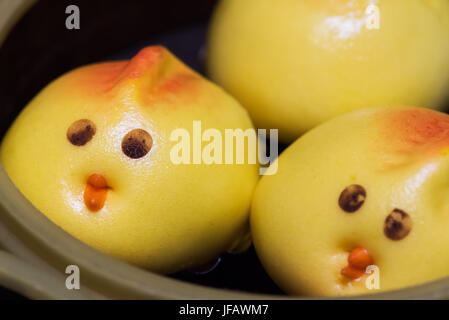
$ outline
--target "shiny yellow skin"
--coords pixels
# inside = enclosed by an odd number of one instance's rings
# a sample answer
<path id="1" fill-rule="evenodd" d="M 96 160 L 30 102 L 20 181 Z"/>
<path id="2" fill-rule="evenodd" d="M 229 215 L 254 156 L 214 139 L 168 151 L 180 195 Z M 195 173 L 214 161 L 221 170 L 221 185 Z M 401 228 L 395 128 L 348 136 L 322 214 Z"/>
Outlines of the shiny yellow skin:
<path id="1" fill-rule="evenodd" d="M 208 68 L 211 78 L 235 96 L 248 110 L 257 127 L 280 129 L 278 137 L 285 142 L 292 141 L 308 130 L 327 119 L 359 108 L 395 105 L 416 105 L 433 108 L 442 107 L 449 85 L 449 1 L 444 0 L 228 0 L 221 0 L 212 21 L 209 42 Z M 365 9 L 372 3 L 377 3 L 380 13 L 380 29 L 367 29 Z"/>
<path id="2" fill-rule="evenodd" d="M 170 159 L 170 150 L 178 141 L 170 141 L 170 134 L 174 129 L 185 128 L 193 137 L 192 126 L 194 120 L 202 120 L 202 129 L 215 128 L 222 132 L 226 128 L 252 128 L 252 123 L 245 110 L 221 89 L 192 71 L 162 47 L 149 47 L 144 49 L 131 61 L 98 64 L 79 68 L 57 79 L 36 96 L 17 118 L 4 139 L 1 149 L 1 160 L 7 173 L 18 188 L 35 206 L 57 225 L 94 248 L 133 264 L 161 273 L 170 273 L 207 262 L 234 246 L 247 231 L 249 207 L 253 190 L 258 180 L 258 169 L 256 165 L 174 165 Z M 95 213 L 89 211 L 82 200 L 87 178 L 94 173 L 103 175 L 110 187 L 104 208 Z M 140 159 L 130 159 L 122 152 L 121 141 L 128 131 L 138 128 L 146 130 L 153 137 L 153 147 L 147 155 Z M 96 135 L 85 146 L 74 146 L 67 140 L 66 131 L 74 121 L 84 118 L 93 121 L 97 129 Z"/>
<path id="3" fill-rule="evenodd" d="M 359 110 L 333 119 L 306 133 L 280 155 L 277 174 L 263 176 L 257 187 L 252 205 L 251 224 L 254 245 L 263 265 L 276 283 L 288 293 L 295 295 L 322 296 L 337 296 L 372 293 L 415 285 L 449 275 L 449 186 L 449 116 L 432 110 L 402 107 L 397 108 L 371 108 Z M 380 289 L 367 289 L 366 282 L 373 273 L 367 274 L 358 281 L 352 281 L 340 274 L 341 269 L 347 265 L 348 256 L 352 249 L 359 246 L 367 249 L 379 269 Z M 384 222 L 388 214 L 397 207 L 410 215 L 413 223 L 411 231 L 404 239 L 395 241 L 388 238 L 384 233 Z M 353 213 L 345 213 L 338 204 L 340 194 L 348 185 L 357 184 L 365 188 L 367 195 L 365 202 L 359 210 Z M 398 111 L 395 121 L 391 121 L 393 109 Z M 400 131 L 395 124 L 404 126 Z M 406 116 L 416 114 L 415 118 Z"/>

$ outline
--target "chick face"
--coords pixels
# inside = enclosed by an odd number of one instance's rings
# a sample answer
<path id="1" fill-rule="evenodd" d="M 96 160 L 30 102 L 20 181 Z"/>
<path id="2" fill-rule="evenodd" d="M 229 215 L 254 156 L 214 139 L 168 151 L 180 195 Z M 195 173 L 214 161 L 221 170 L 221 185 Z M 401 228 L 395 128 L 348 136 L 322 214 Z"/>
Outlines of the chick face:
<path id="1" fill-rule="evenodd" d="M 323 121 L 359 108 L 406 104 L 437 108 L 443 105 L 449 83 L 449 3 L 445 0 L 425 1 L 393 0 L 246 0 L 222 0 L 218 7 L 211 25 L 208 66 L 211 77 L 240 101 L 249 111 L 257 127 L 265 128 L 279 128 L 279 139 L 289 142 Z"/>
<path id="2" fill-rule="evenodd" d="M 170 152 L 177 143 L 169 138 L 174 129 L 184 128 L 192 135 L 192 122 L 200 120 L 204 129 L 213 128 L 223 132 L 225 128 L 253 128 L 245 110 L 226 93 L 188 68 L 163 47 L 146 47 L 130 61 L 103 63 L 79 68 L 57 79 L 36 96 L 15 121 L 5 137 L 1 149 L 1 159 L 6 171 L 19 190 L 42 212 L 57 225 L 94 248 L 136 265 L 161 273 L 168 273 L 207 262 L 233 246 L 247 231 L 247 219 L 252 191 L 258 179 L 257 165 L 176 165 L 171 161 Z"/>
<path id="3" fill-rule="evenodd" d="M 448 199 L 449 159 L 449 115 L 422 108 L 400 107 L 363 109 L 331 120 L 308 132 L 288 148 L 279 158 L 277 175 L 264 176 L 256 189 L 252 206 L 251 223 L 254 244 L 264 266 L 280 287 L 290 294 L 333 296 L 369 293 L 406 287 L 449 275 L 449 203 Z M 374 267 L 377 271 L 379 289 L 366 283 L 374 280 Z"/>

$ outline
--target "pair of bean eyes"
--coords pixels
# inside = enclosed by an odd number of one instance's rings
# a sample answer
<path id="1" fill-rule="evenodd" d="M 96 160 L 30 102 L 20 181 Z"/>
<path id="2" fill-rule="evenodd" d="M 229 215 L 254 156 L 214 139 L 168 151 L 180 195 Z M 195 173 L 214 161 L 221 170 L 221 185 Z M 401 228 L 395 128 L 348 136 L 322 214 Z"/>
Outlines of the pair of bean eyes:
<path id="1" fill-rule="evenodd" d="M 385 236 L 392 240 L 402 240 L 408 235 L 412 227 L 412 220 L 409 214 L 400 209 L 395 208 L 387 217 L 384 222 L 384 232 Z M 341 209 L 348 213 L 353 213 L 360 209 L 364 203 L 367 196 L 366 190 L 362 186 L 353 184 L 347 187 L 341 193 L 338 202 Z"/>
<path id="2" fill-rule="evenodd" d="M 142 129 L 134 129 L 127 133 L 122 140 L 122 152 L 130 158 L 135 159 L 144 157 L 150 150 L 153 144 L 153 140 L 150 134 L 146 131 Z M 94 136 L 96 132 L 96 126 L 91 120 L 85 119 L 74 121 L 67 130 L 67 137 L 70 142 L 71 143 L 76 146 L 82 146 L 88 143 Z"/>

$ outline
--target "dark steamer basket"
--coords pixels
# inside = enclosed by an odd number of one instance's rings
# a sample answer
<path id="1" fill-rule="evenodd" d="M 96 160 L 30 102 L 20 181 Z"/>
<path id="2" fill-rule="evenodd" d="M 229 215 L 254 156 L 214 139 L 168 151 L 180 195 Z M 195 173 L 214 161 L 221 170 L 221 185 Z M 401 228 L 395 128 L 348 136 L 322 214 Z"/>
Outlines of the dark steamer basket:
<path id="1" fill-rule="evenodd" d="M 67 1 L 0 0 L 0 130 L 3 135 L 19 112 L 38 91 L 58 76 L 78 66 L 107 59 L 128 58 L 143 46 L 156 42 L 166 45 L 191 66 L 201 71 L 201 47 L 204 42 L 205 28 L 215 2 L 211 0 L 123 1 L 107 0 L 89 1 L 85 0 Z M 265 294 L 278 292 L 273 283 L 269 290 L 257 290 L 228 285 L 222 286 L 239 290 L 222 289 L 215 283 L 194 281 L 203 285 L 190 283 L 184 280 L 191 278 L 180 275 L 172 277 L 158 275 L 130 265 L 103 254 L 83 244 L 55 225 L 27 201 L 11 182 L 0 164 L 0 285 L 33 299 L 270 299 L 289 298 L 283 295 Z M 439 299 L 449 297 L 449 279 L 444 279 L 419 286 L 362 297 L 378 299 L 401 299 L 408 298 Z M 72 3 L 81 8 L 81 30 L 65 29 L 65 8 Z M 67 290 L 64 285 L 67 277 L 65 270 L 68 265 L 78 265 L 81 273 L 81 290 Z M 239 272 L 238 256 L 229 272 Z M 245 293 L 245 291 L 256 291 L 262 293 Z M 254 266 L 261 267 L 255 261 Z"/>

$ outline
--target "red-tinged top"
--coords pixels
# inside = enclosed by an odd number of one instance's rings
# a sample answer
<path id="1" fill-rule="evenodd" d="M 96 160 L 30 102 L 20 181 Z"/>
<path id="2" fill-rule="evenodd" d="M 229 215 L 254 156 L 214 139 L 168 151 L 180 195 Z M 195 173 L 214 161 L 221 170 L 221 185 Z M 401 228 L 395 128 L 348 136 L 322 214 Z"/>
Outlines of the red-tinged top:
<path id="1" fill-rule="evenodd" d="M 449 147 L 449 115 L 429 109 L 419 108 L 413 108 L 409 109 L 400 109 L 387 112 L 387 120 L 385 124 L 383 132 L 386 138 L 390 141 L 393 151 L 409 153 L 439 153 L 444 149 Z"/>
<path id="2" fill-rule="evenodd" d="M 151 105 L 158 102 L 174 103 L 195 97 L 200 80 L 207 81 L 180 61 L 165 48 L 161 46 L 151 46 L 143 49 L 129 61 L 110 62 L 95 64 L 80 68 L 66 75 L 66 88 L 76 95 L 85 94 L 93 98 L 105 98 L 110 99 L 118 95 L 123 91 L 134 96 L 144 105 Z"/>

